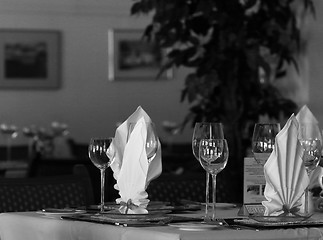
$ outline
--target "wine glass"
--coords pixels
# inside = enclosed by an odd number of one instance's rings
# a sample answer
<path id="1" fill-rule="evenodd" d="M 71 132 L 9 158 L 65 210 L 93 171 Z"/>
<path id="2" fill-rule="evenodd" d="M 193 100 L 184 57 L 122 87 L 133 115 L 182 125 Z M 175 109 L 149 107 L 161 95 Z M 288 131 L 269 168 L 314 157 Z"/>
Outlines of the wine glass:
<path id="1" fill-rule="evenodd" d="M 200 143 L 199 152 L 199 157 L 200 163 L 205 170 L 212 176 L 212 216 L 211 220 L 216 222 L 216 180 L 217 174 L 223 170 L 226 166 L 228 160 L 229 152 L 227 143 L 226 139 L 201 139 Z"/>
<path id="2" fill-rule="evenodd" d="M 16 138 L 18 135 L 18 128 L 14 125 L 9 125 L 4 123 L 0 125 L 0 129 L 1 133 L 5 135 L 6 136 L 7 146 L 7 160 L 10 161 L 11 159 L 11 143 L 12 139 Z"/>
<path id="3" fill-rule="evenodd" d="M 254 127 L 254 129 L 252 139 L 252 150 L 254 157 L 258 164 L 264 165 L 269 157 L 274 148 L 275 142 L 275 138 L 277 134 L 281 129 L 279 123 L 256 123 Z"/>
<path id="4" fill-rule="evenodd" d="M 223 139 L 224 137 L 223 128 L 222 123 L 216 122 L 197 122 L 194 127 L 194 129 L 192 139 L 192 149 L 194 157 L 199 161 L 199 151 L 200 143 L 201 139 Z M 209 196 L 209 174 L 210 173 L 206 172 L 206 186 L 205 197 L 206 201 L 205 212 L 205 216 L 204 218 L 206 222 L 208 219 Z"/>
<path id="5" fill-rule="evenodd" d="M 315 169 L 318 165 L 319 164 L 322 152 L 322 136 L 319 128 L 317 124 L 311 123 L 300 123 L 299 126 L 299 133 L 298 138 L 302 147 L 304 151 L 303 152 L 302 159 L 307 173 L 309 176 L 311 172 L 315 170 Z M 305 190 L 305 205 L 304 210 L 305 214 L 309 214 L 308 201 L 308 195 L 309 191 L 308 186 Z"/>
<path id="6" fill-rule="evenodd" d="M 34 144 L 37 140 L 37 130 L 35 126 L 30 126 L 32 127 L 24 127 L 22 130 L 23 135 L 28 138 L 28 157 L 29 159 L 33 159 L 34 155 Z"/>
<path id="7" fill-rule="evenodd" d="M 154 123 L 150 122 L 146 122 L 147 130 L 147 136 L 145 146 L 145 148 L 147 156 L 148 163 L 150 163 L 155 157 L 157 153 L 158 147 L 158 139 L 157 134 Z M 133 122 L 131 122 L 130 124 L 129 122 L 128 130 L 127 141 L 129 141 L 130 136 L 132 133 L 137 123 Z"/>
<path id="8" fill-rule="evenodd" d="M 100 212 L 103 213 L 104 211 L 104 201 L 105 179 L 105 171 L 112 163 L 114 159 L 114 157 L 110 158 L 107 156 L 107 150 L 108 150 L 113 139 L 112 137 L 108 138 L 91 138 L 90 143 L 88 149 L 88 154 L 90 159 L 95 166 L 100 170 L 101 180 L 101 195 Z"/>

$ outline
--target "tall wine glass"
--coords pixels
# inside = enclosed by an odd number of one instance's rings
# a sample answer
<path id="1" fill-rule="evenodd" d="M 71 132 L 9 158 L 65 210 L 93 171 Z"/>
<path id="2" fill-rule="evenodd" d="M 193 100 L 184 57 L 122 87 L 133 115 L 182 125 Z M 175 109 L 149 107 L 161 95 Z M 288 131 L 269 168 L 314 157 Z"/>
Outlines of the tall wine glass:
<path id="1" fill-rule="evenodd" d="M 158 139 L 157 134 L 154 123 L 150 122 L 146 122 L 147 130 L 147 137 L 146 139 L 145 148 L 147 156 L 148 163 L 150 163 L 155 157 L 157 153 L 158 147 Z M 128 141 L 136 125 L 136 123 L 135 122 L 131 122 L 130 124 L 129 122 L 128 130 L 127 141 Z"/>
<path id="2" fill-rule="evenodd" d="M 200 143 L 201 139 L 224 139 L 224 136 L 222 123 L 216 122 L 197 122 L 194 127 L 194 129 L 192 139 L 192 149 L 194 157 L 199 161 L 199 151 Z M 209 200 L 209 174 L 210 173 L 206 172 L 206 188 L 205 195 L 206 203 L 205 210 L 205 216 L 204 218 L 206 222 L 209 218 L 208 214 Z"/>
<path id="3" fill-rule="evenodd" d="M 322 137 L 321 132 L 317 124 L 311 123 L 300 123 L 299 126 L 299 133 L 298 138 L 304 150 L 303 153 L 302 159 L 306 170 L 308 175 L 310 175 L 312 171 L 316 170 L 315 169 L 318 165 L 319 164 L 322 152 Z M 308 201 L 308 195 L 309 191 L 308 186 L 305 190 L 305 202 L 304 210 L 305 214 L 309 214 Z"/>
<path id="4" fill-rule="evenodd" d="M 4 123 L 0 125 L 0 129 L 1 133 L 5 135 L 7 143 L 7 160 L 10 161 L 11 159 L 11 143 L 12 139 L 16 138 L 18 135 L 18 128 L 14 125 L 9 125 Z"/>
<path id="5" fill-rule="evenodd" d="M 100 170 L 101 180 L 101 193 L 100 212 L 103 213 L 104 211 L 104 201 L 105 179 L 105 170 L 110 166 L 114 159 L 115 158 L 110 159 L 107 155 L 107 151 L 113 139 L 112 137 L 108 138 L 93 138 L 91 139 L 89 144 L 88 151 L 89 157 L 93 164 Z"/>
<path id="6" fill-rule="evenodd" d="M 281 130 L 280 125 L 279 123 L 256 123 L 254 127 L 254 129 L 252 139 L 252 150 L 254 157 L 258 164 L 264 165 L 269 157 L 274 148 L 276 134 Z"/>
<path id="7" fill-rule="evenodd" d="M 30 126 L 32 127 L 24 127 L 22 130 L 23 135 L 28 138 L 28 159 L 33 159 L 34 155 L 34 144 L 36 140 L 37 142 L 37 130 L 35 126 Z"/>
<path id="8" fill-rule="evenodd" d="M 200 141 L 199 156 L 200 162 L 202 166 L 207 172 L 211 174 L 212 178 L 212 202 L 213 200 L 212 209 L 212 216 L 211 220 L 216 222 L 216 180 L 217 174 L 223 170 L 227 164 L 229 153 L 228 147 L 226 139 L 203 139 Z"/>

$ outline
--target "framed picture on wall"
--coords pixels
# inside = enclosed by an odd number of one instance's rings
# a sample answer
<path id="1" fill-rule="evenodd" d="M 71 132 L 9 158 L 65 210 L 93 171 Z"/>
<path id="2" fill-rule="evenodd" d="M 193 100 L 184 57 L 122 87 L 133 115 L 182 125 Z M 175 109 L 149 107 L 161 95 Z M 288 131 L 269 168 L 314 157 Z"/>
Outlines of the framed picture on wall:
<path id="1" fill-rule="evenodd" d="M 61 55 L 61 35 L 59 31 L 35 30 L 16 30 L 0 29 L 0 88 L 21 89 L 56 89 L 60 87 Z"/>
<path id="2" fill-rule="evenodd" d="M 161 67 L 165 60 L 166 52 L 158 47 L 156 44 L 142 40 L 142 37 L 144 30 L 130 29 L 122 29 L 114 30 L 110 29 L 108 32 L 108 58 L 108 77 L 110 81 L 119 80 L 129 80 L 134 79 L 141 80 L 148 79 L 152 80 L 156 79 Z M 159 78 L 166 79 L 171 79 L 173 76 L 173 70 L 168 70 Z"/>

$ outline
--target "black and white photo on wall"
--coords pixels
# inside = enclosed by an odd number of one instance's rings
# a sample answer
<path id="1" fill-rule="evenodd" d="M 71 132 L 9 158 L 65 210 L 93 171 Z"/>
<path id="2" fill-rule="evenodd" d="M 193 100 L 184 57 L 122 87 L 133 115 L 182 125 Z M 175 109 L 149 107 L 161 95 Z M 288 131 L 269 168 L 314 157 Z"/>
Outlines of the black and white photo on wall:
<path id="1" fill-rule="evenodd" d="M 61 34 L 57 31 L 35 30 L 6 30 L 0 30 L 0 88 L 27 89 L 54 89 L 59 87 L 60 79 L 60 72 L 61 56 L 60 52 L 61 48 Z"/>
<path id="2" fill-rule="evenodd" d="M 142 39 L 143 30 L 135 29 L 115 29 L 117 30 L 110 29 L 108 32 L 108 70 L 109 72 L 108 77 L 110 81 L 119 80 L 146 80 L 144 79 L 155 80 L 165 60 L 166 52 L 158 47 L 157 45 L 152 42 L 147 42 Z M 168 70 L 159 77 L 162 79 L 171 79 L 173 76 L 173 70 Z"/>

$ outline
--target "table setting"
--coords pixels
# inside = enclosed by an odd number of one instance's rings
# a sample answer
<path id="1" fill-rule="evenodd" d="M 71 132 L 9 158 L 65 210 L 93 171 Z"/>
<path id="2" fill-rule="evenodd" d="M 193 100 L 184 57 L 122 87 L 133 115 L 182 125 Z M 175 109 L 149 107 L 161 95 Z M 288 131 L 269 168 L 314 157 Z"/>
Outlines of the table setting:
<path id="1" fill-rule="evenodd" d="M 125 121 L 118 126 L 113 137 L 99 137 L 91 138 L 89 145 L 89 157 L 93 164 L 100 170 L 101 180 L 101 196 L 99 205 L 79 207 L 75 209 L 63 209 L 61 213 L 61 218 L 67 220 L 76 220 L 112 224 L 120 226 L 160 226 L 175 223 L 184 223 L 188 227 L 191 223 L 195 230 L 199 224 L 202 230 L 211 227 L 221 227 L 224 222 L 218 222 L 216 218 L 215 208 L 235 208 L 236 204 L 222 203 L 215 203 L 215 180 L 216 174 L 224 168 L 228 159 L 228 149 L 226 141 L 223 136 L 223 132 L 221 123 L 218 129 L 214 129 L 215 132 L 222 132 L 219 140 L 215 133 L 210 141 L 204 137 L 200 137 L 197 155 L 201 156 L 204 161 L 203 168 L 207 171 L 207 176 L 211 174 L 213 186 L 212 203 L 202 203 L 182 200 L 180 204 L 175 205 L 167 202 L 158 202 L 150 201 L 146 190 L 150 182 L 158 177 L 162 171 L 162 152 L 161 145 L 154 124 L 146 112 L 139 106 L 134 113 L 129 116 Z M 114 187 L 119 193 L 119 197 L 113 203 L 106 203 L 104 199 L 105 191 L 105 170 L 110 167 L 112 170 L 116 183 Z M 209 220 L 207 215 L 203 217 L 198 214 L 182 216 L 187 213 L 198 212 L 203 208 L 207 209 L 212 207 L 212 215 Z M 51 209 L 43 209 L 37 213 L 49 216 L 59 216 L 59 210 Z M 212 163 L 217 160 L 221 160 L 221 165 Z M 207 126 L 204 131 L 209 131 Z"/>
<path id="2" fill-rule="evenodd" d="M 230 227 L 230 225 L 239 225 L 261 227 L 282 227 L 308 224 L 321 225 L 321 221 L 312 222 L 311 218 L 313 211 L 309 212 L 308 201 L 305 197 L 310 182 L 312 171 L 308 171 L 303 159 L 305 150 L 301 142 L 300 126 L 304 127 L 305 122 L 316 123 L 314 115 L 310 112 L 307 106 L 303 107 L 297 115 L 292 115 L 281 130 L 279 124 L 271 124 L 274 128 L 270 142 L 266 143 L 267 148 L 265 154 L 257 153 L 263 166 L 266 180 L 265 194 L 266 200 L 262 204 L 265 208 L 264 216 L 240 216 L 236 219 L 226 219 L 217 217 L 216 210 L 219 208 L 215 200 L 216 176 L 227 164 L 229 152 L 221 123 L 197 123 L 194 130 L 192 141 L 192 149 L 194 155 L 206 172 L 206 199 L 205 203 L 176 206 L 161 202 L 157 204 L 150 201 L 146 189 L 150 182 L 158 177 L 162 171 L 161 145 L 154 125 L 148 114 L 140 107 L 116 128 L 115 136 L 104 139 L 91 139 L 89 146 L 89 156 L 94 165 L 100 169 L 101 177 L 101 202 L 99 206 L 95 206 L 91 209 L 87 208 L 87 213 L 64 216 L 62 218 L 76 220 L 115 224 L 124 226 L 163 225 L 175 223 L 179 226 L 181 220 L 188 229 L 190 223 L 195 230 L 200 225 L 201 229 L 220 227 Z M 114 203 L 104 203 L 104 171 L 111 166 L 116 183 L 114 187 L 119 192 L 119 196 Z M 204 216 L 184 217 L 174 217 L 174 213 L 182 213 L 204 209 Z M 209 189 L 208 178 L 210 174 L 212 178 L 212 202 L 209 204 Z M 310 129 L 311 137 L 318 129 Z M 260 127 L 264 128 L 264 124 L 256 124 L 255 129 Z M 313 143 L 320 145 L 321 138 Z M 94 141 L 101 141 L 101 144 L 94 144 Z M 315 170 L 315 166 L 310 169 Z M 261 154 L 265 156 L 261 158 Z"/>
<path id="3" fill-rule="evenodd" d="M 194 204 L 183 204 L 180 206 L 173 206 L 167 203 L 162 202 L 158 203 L 149 201 L 146 190 L 150 182 L 158 177 L 162 173 L 161 146 L 154 124 L 146 112 L 139 106 L 133 114 L 132 114 L 122 123 L 116 129 L 115 136 L 106 138 L 92 138 L 89 145 L 89 157 L 94 165 L 100 170 L 101 180 L 101 199 L 100 206 L 92 206 L 92 210 L 87 207 L 87 214 L 78 214 L 74 216 L 63 216 L 64 219 L 69 219 L 85 221 L 91 221 L 103 223 L 110 223 L 124 226 L 129 225 L 135 226 L 152 225 L 164 225 L 180 217 L 170 216 L 169 213 L 200 210 L 201 205 Z M 104 200 L 105 180 L 105 170 L 111 166 L 116 183 L 114 187 L 119 193 L 119 197 L 112 203 L 107 204 Z M 196 218 L 188 218 L 193 221 Z"/>
<path id="4" fill-rule="evenodd" d="M 259 157 L 263 166 L 266 183 L 264 191 L 265 201 L 261 201 L 264 208 L 264 212 L 255 216 L 250 216 L 246 219 L 239 220 L 240 224 L 257 227 L 270 228 L 274 228 L 322 226 L 322 220 L 311 218 L 315 213 L 321 211 L 314 202 L 318 200 L 310 196 L 310 189 L 318 185 L 322 186 L 322 168 L 318 166 L 322 152 L 322 138 L 318 123 L 315 117 L 305 104 L 296 115 L 293 114 L 287 121 L 283 129 L 278 131 L 274 130 L 261 136 L 257 136 L 257 140 L 255 140 L 255 132 L 254 130 L 253 141 L 258 141 L 252 145 L 255 153 L 255 158 Z M 259 139 L 262 139 L 263 143 L 259 145 Z M 273 125 L 272 123 L 266 125 Z"/>
<path id="5" fill-rule="evenodd" d="M 311 141 L 309 147 L 317 146 L 314 165 L 304 164 L 304 154 L 308 154 L 308 158 L 313 157 L 313 148 L 307 151 L 304 145 L 305 126 L 317 126 L 316 119 L 307 106 L 303 107 L 298 114 L 290 116 L 282 130 L 277 123 L 264 124 L 256 123 L 253 139 L 257 139 L 257 144 L 267 138 L 271 139 L 265 143 L 265 153 L 255 151 L 255 157 L 261 159 L 258 163 L 263 165 L 266 182 L 264 193 L 266 198 L 262 203 L 265 209 L 264 215 L 239 216 L 235 219 L 218 218 L 216 211 L 221 205 L 215 201 L 216 176 L 227 165 L 229 151 L 221 123 L 196 123 L 192 139 L 192 149 L 194 155 L 206 172 L 206 203 L 183 202 L 182 206 L 176 206 L 163 202 L 151 202 L 146 190 L 150 182 L 158 177 L 162 171 L 162 148 L 154 124 L 147 113 L 140 107 L 116 128 L 115 136 L 107 138 L 92 138 L 89 145 L 89 157 L 95 166 L 100 170 L 101 178 L 101 203 L 90 208 L 87 206 L 81 214 L 70 214 L 62 216 L 63 219 L 95 222 L 113 224 L 123 226 L 146 226 L 167 225 L 183 227 L 181 223 L 188 229 L 209 229 L 219 227 L 229 227 L 238 225 L 258 228 L 275 227 L 302 226 L 308 224 L 318 226 L 322 225 L 323 221 L 312 220 L 313 210 L 313 205 L 309 200 L 307 191 L 312 178 L 312 184 L 317 184 L 319 177 L 322 177 L 321 171 L 314 172 L 318 163 L 317 151 L 323 151 L 320 144 L 322 140 L 319 129 L 311 127 L 306 129 L 306 141 L 315 137 L 315 142 Z M 105 170 L 111 166 L 116 183 L 114 187 L 119 193 L 119 197 L 111 204 L 104 201 Z M 212 203 L 209 202 L 209 175 L 212 175 Z M 196 214 L 190 214 L 191 217 L 181 216 L 187 212 L 202 211 L 204 207 L 204 216 Z M 265 130 L 271 134 L 270 138 L 267 132 L 265 136 L 257 133 Z"/>
<path id="6" fill-rule="evenodd" d="M 203 125 L 202 130 L 195 130 L 192 139 L 192 151 L 206 173 L 206 183 L 211 174 L 212 202 L 209 201 L 209 184 L 206 185 L 205 203 L 182 199 L 178 205 L 168 202 L 149 200 L 149 195 L 146 191 L 150 182 L 158 178 L 162 171 L 162 150 L 156 129 L 148 114 L 140 107 L 117 127 L 113 137 L 96 137 L 91 139 L 89 145 L 89 158 L 98 169 L 102 178 L 100 203 L 96 205 L 67 207 L 63 209 L 48 208 L 33 212 L 4 213 L 0 214 L 0 240 L 18 239 L 23 236 L 27 239 L 42 239 L 45 235 L 56 236 L 51 239 L 78 239 L 78 236 L 86 236 L 90 239 L 160 239 L 164 240 L 193 239 L 261 239 L 320 239 L 323 234 L 323 209 L 319 208 L 311 194 L 305 192 L 315 186 L 322 185 L 322 174 L 321 167 L 317 167 L 319 157 L 317 153 L 321 151 L 321 138 L 314 134 L 319 130 L 316 125 L 303 133 L 303 122 L 315 122 L 315 117 L 305 105 L 298 114 L 290 116 L 283 128 L 274 134 L 274 141 L 270 140 L 270 154 L 266 153 L 267 159 L 263 158 L 259 164 L 263 167 L 266 183 L 264 191 L 265 199 L 261 204 L 264 208 L 263 214 L 241 214 L 242 204 L 215 202 L 216 175 L 226 167 L 229 151 L 221 124 L 199 123 L 196 128 Z M 104 197 L 104 176 L 106 168 L 111 168 L 116 182 L 114 187 L 120 196 L 112 202 L 105 202 Z M 301 140 L 311 142 L 304 147 Z M 18 227 L 21 231 L 13 231 L 12 226 Z M 38 227 L 44 225 L 41 232 Z"/>

